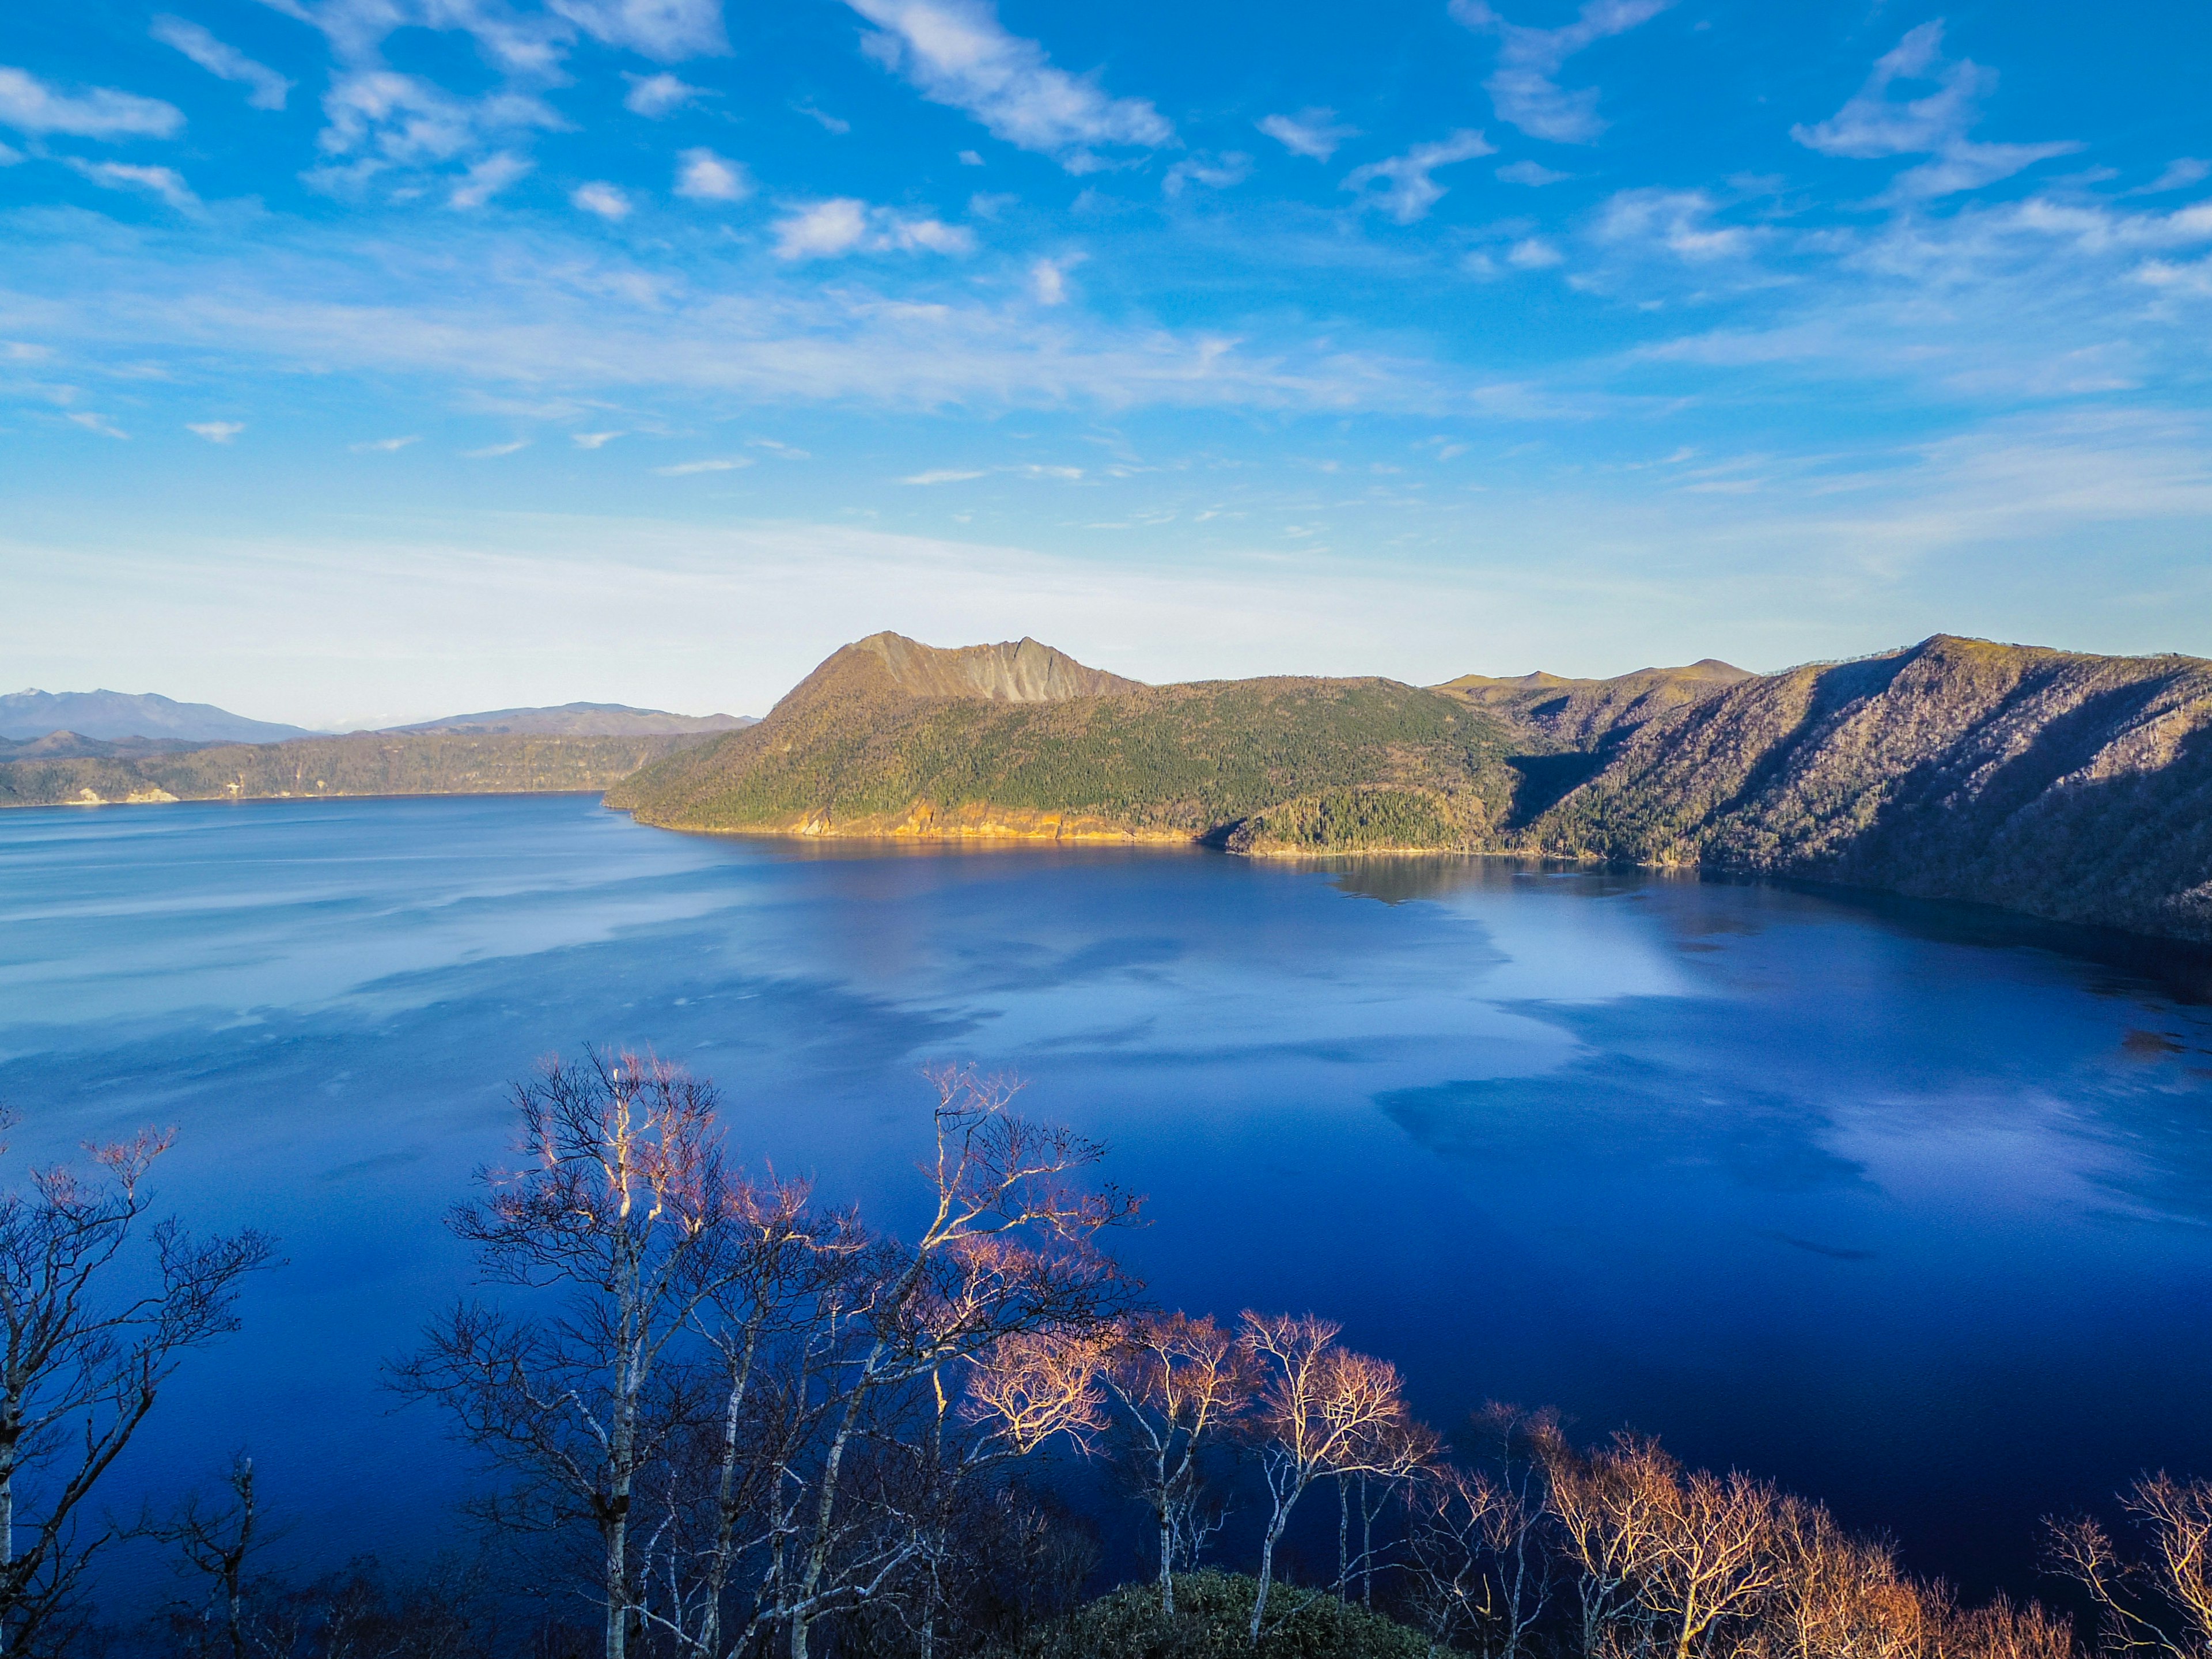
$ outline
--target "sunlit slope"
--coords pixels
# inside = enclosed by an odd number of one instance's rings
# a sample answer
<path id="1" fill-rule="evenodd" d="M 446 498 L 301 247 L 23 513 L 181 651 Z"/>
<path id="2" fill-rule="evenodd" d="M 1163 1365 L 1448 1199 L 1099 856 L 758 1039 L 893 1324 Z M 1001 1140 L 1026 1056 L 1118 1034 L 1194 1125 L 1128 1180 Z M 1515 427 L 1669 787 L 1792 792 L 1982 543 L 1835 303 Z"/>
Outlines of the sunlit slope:
<path id="1" fill-rule="evenodd" d="M 882 635 L 836 653 L 757 726 L 655 764 L 610 793 L 609 801 L 653 823 L 678 828 L 836 836 L 981 836 L 1084 839 L 1221 839 L 1246 848 L 1486 846 L 1514 783 L 1504 726 L 1490 714 L 1445 696 L 1383 679 L 1273 678 L 1152 687 L 1098 673 L 1034 642 L 947 652 Z"/>
<path id="2" fill-rule="evenodd" d="M 266 744 L 229 744 L 172 755 L 20 760 L 0 763 L 0 806 L 361 795 L 466 794 L 599 791 L 674 749 L 707 740 L 699 734 L 582 737 L 359 733 Z"/>
<path id="3" fill-rule="evenodd" d="M 1648 721 L 1627 734 L 1595 771 L 1515 838 L 1546 853 L 1778 873 L 2006 906 L 2042 915 L 2173 936 L 2212 939 L 2212 664 L 2186 657 L 2100 657 L 1942 636 L 1884 658 L 1761 676 Z"/>

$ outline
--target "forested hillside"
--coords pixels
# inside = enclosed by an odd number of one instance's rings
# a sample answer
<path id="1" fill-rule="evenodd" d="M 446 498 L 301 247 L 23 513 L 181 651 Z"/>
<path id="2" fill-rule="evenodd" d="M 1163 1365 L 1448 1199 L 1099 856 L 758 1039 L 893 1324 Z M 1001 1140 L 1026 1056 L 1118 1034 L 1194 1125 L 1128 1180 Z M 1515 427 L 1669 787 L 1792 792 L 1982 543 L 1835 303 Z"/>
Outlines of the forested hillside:
<path id="1" fill-rule="evenodd" d="M 840 836 L 1000 836 L 1064 839 L 1175 840 L 1240 837 L 1239 845 L 1473 847 L 1487 843 L 1510 801 L 1516 776 L 1504 760 L 1512 741 L 1503 720 L 1450 698 L 1382 679 L 1270 678 L 1152 687 L 1102 675 L 1028 641 L 1033 658 L 1020 675 L 1010 671 L 1023 647 L 977 648 L 1013 655 L 940 651 L 881 635 L 837 652 L 757 726 L 656 764 L 610 793 L 609 801 L 664 827 Z"/>
<path id="2" fill-rule="evenodd" d="M 1595 681 L 1468 677 L 1428 691 L 1384 679 L 1274 678 L 1153 687 L 1099 674 L 1033 642 L 946 653 L 881 635 L 832 656 L 758 726 L 663 760 L 614 788 L 608 799 L 651 823 L 684 829 L 809 835 L 1208 841 L 1249 854 L 1428 850 L 1516 853 L 1781 874 L 2007 906 L 2050 918 L 2212 939 L 2212 666 L 2197 659 L 2099 657 L 1944 637 L 1873 659 L 1753 677 L 1717 660 Z"/>
<path id="3" fill-rule="evenodd" d="M 1938 636 L 1908 650 L 1875 659 L 1759 677 L 1631 732 L 1592 775 L 1513 838 L 1516 844 L 1553 854 L 1790 874 L 1923 896 L 1984 901 L 2057 919 L 2212 939 L 2212 664 L 2188 657 L 2101 657 Z"/>
<path id="4" fill-rule="evenodd" d="M 620 737 L 553 737 L 360 734 L 262 744 L 228 744 L 175 754 L 0 761 L 0 806 L 362 795 L 493 793 L 604 790 L 637 769 L 712 734 Z"/>

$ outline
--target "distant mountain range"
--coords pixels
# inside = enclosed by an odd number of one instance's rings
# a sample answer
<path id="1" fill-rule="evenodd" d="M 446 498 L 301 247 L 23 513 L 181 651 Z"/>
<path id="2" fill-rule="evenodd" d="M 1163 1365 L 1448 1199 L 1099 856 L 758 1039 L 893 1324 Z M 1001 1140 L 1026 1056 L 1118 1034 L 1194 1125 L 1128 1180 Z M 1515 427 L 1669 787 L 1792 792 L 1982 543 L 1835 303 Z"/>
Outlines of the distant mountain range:
<path id="1" fill-rule="evenodd" d="M 179 702 L 158 695 L 112 692 L 58 693 L 30 690 L 0 697 L 0 760 L 27 758 L 97 758 L 179 751 L 180 748 L 214 744 L 264 744 L 322 735 L 295 726 L 250 720 L 209 704 Z M 442 732 L 542 736 L 647 736 L 733 730 L 755 723 L 755 717 L 717 714 L 699 718 L 618 704 L 580 702 L 550 708 L 520 708 L 449 717 L 386 730 L 405 733 Z"/>
<path id="2" fill-rule="evenodd" d="M 808 836 L 1209 842 L 1257 854 L 1437 850 L 1526 854 L 1771 873 L 2003 905 L 2050 918 L 2212 940 L 2212 665 L 2194 658 L 2105 658 L 1943 636 L 1861 661 L 1755 676 L 1714 660 L 1597 681 L 1469 676 L 1425 690 L 1382 679 L 1275 678 L 1152 687 L 1099 672 L 1033 641 L 945 652 L 881 634 L 836 652 L 756 726 L 670 756 L 615 786 L 608 802 L 667 828 Z"/>
<path id="3" fill-rule="evenodd" d="M 264 743 L 310 735 L 304 727 L 247 719 L 209 704 L 179 702 L 161 696 L 125 694 L 102 690 L 90 692 L 51 693 L 33 689 L 0 696 L 0 740 L 34 739 L 64 732 L 82 739 L 164 738 L 192 742 Z"/>
<path id="4" fill-rule="evenodd" d="M 757 717 L 719 714 L 696 717 L 617 704 L 578 702 L 556 707 L 511 708 L 458 716 L 386 729 L 396 732 L 470 732 L 487 734 L 592 736 L 643 736 L 736 730 L 757 723 Z"/>
<path id="5" fill-rule="evenodd" d="M 886 632 L 841 648 L 758 721 L 592 704 L 493 711 L 386 732 L 321 738 L 159 697 L 26 693 L 0 701 L 11 738 L 66 711 L 75 723 L 0 745 L 0 805 L 593 789 L 647 823 L 686 830 L 811 836 L 1206 842 L 1256 855 L 1444 851 L 1521 854 L 1772 874 L 1999 905 L 2054 919 L 2212 942 L 2212 663 L 2181 656 L 2103 657 L 1943 636 L 1866 659 L 1755 675 L 1713 659 L 1601 679 L 1468 675 L 1426 689 L 1382 678 L 1276 678 L 1152 686 L 1092 668 L 1033 640 L 944 650 Z M 286 742 L 211 745 L 189 736 L 210 719 L 285 734 Z M 161 720 L 162 736 L 116 732 Z"/>

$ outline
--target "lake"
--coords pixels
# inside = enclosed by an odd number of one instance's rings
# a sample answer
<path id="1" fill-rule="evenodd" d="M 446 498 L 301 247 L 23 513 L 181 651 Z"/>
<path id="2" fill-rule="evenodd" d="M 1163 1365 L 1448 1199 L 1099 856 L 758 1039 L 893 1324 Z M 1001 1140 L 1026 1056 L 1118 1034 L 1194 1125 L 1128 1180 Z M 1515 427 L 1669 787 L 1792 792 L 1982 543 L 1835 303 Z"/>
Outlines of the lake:
<path id="1" fill-rule="evenodd" d="M 966 1059 L 1029 1079 L 1028 1109 L 1106 1140 L 1109 1177 L 1147 1195 L 1150 1220 L 1119 1252 L 1164 1304 L 1231 1316 L 1242 1306 L 1319 1311 L 1402 1367 L 1423 1414 L 1446 1428 L 1486 1397 L 1561 1407 L 1588 1439 L 1632 1425 L 1693 1462 L 1768 1474 L 1899 1540 L 1916 1569 L 2033 1592 L 2037 1516 L 2093 1504 L 2141 1468 L 2212 1474 L 2212 1032 L 2203 960 L 1966 909 L 1675 877 L 1429 858 L 1300 867 L 1194 850 L 921 852 L 684 837 L 641 828 L 582 798 L 551 797 L 207 805 L 0 813 L 0 1097 L 20 1114 L 10 1167 L 152 1122 L 179 1131 L 157 1182 L 164 1206 L 202 1224 L 253 1223 L 281 1234 L 289 1266 L 253 1285 L 241 1334 L 189 1363 L 122 1476 L 121 1498 L 213 1474 L 247 1445 L 301 1551 L 402 1554 L 455 1481 L 430 1417 L 392 1410 L 377 1370 L 468 1277 L 439 1218 L 512 1133 L 502 1086 L 545 1052 L 593 1041 L 652 1046 L 720 1081 L 735 1146 L 895 1224 L 910 1213 L 929 1101 L 922 1063 Z"/>

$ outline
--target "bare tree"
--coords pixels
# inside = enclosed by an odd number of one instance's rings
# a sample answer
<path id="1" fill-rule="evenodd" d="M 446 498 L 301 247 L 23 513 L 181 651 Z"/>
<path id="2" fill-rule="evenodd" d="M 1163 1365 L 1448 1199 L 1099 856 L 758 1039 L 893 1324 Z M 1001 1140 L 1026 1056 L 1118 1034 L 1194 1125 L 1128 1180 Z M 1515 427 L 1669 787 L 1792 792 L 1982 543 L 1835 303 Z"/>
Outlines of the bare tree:
<path id="1" fill-rule="evenodd" d="M 1240 1340 L 1267 1374 L 1252 1422 L 1272 1509 L 1263 1534 L 1259 1581 L 1250 1625 L 1251 1640 L 1259 1642 L 1273 1578 L 1275 1552 L 1299 1500 L 1316 1479 L 1327 1475 L 1367 1474 L 1396 1480 L 1412 1473 L 1428 1454 L 1433 1438 L 1413 1431 L 1395 1366 L 1341 1347 L 1335 1340 L 1341 1327 L 1315 1316 L 1263 1316 L 1248 1310 L 1243 1316 Z"/>
<path id="2" fill-rule="evenodd" d="M 1077 1179 L 1103 1150 L 1063 1127 L 1030 1124 L 1011 1112 L 1019 1084 L 949 1066 L 931 1073 L 938 1091 L 934 1158 L 921 1166 L 934 1195 L 929 1219 L 911 1244 L 884 1239 L 856 1263 L 848 1297 L 824 1312 L 819 1352 L 829 1360 L 807 1378 L 824 1432 L 811 1468 L 787 1468 L 793 1486 L 806 1488 L 805 1513 L 796 1515 L 788 1572 L 778 1562 L 766 1616 L 788 1627 L 791 1659 L 806 1659 L 811 1625 L 892 1588 L 898 1572 L 927 1552 L 931 1528 L 914 1516 L 885 1516 L 881 1505 L 848 1503 L 848 1464 L 857 1443 L 902 1446 L 938 1470 L 973 1462 L 948 1455 L 945 1439 L 954 1395 L 969 1368 L 1009 1340 L 1033 1335 L 1094 1337 L 1127 1297 L 1119 1272 L 1092 1245 L 1097 1232 L 1133 1218 L 1138 1201 L 1108 1188 L 1092 1191 Z M 903 1433 L 883 1431 L 904 1412 Z"/>
<path id="3" fill-rule="evenodd" d="M 1152 1513 L 1157 1531 L 1158 1580 L 1164 1614 L 1174 1615 L 1174 1571 L 1178 1563 L 1194 1565 L 1209 1528 L 1201 1504 L 1205 1452 L 1224 1430 L 1233 1431 L 1258 1391 L 1261 1375 L 1252 1351 L 1209 1318 L 1194 1320 L 1182 1314 L 1146 1314 L 1124 1320 L 1109 1345 L 1103 1379 L 1117 1405 L 1121 1442 L 1116 1461 L 1132 1490 Z"/>
<path id="4" fill-rule="evenodd" d="M 1621 1434 L 1610 1447 L 1583 1459 L 1562 1459 L 1551 1471 L 1552 1502 L 1583 1577 L 1586 1653 L 1650 1645 L 1670 1650 L 1676 1659 L 1692 1659 L 1719 1628 L 1754 1617 L 1784 1571 L 1775 1533 L 1779 1496 L 1771 1487 L 1735 1473 L 1724 1477 L 1684 1469 L 1653 1441 Z"/>
<path id="5" fill-rule="evenodd" d="M 464 1437 L 518 1479 L 487 1510 L 505 1525 L 555 1529 L 586 1520 L 597 1532 L 606 1659 L 623 1659 L 640 1618 L 630 1532 L 639 1480 L 699 1407 L 700 1376 L 671 1350 L 692 1332 L 695 1314 L 734 1270 L 720 1243 L 732 1209 L 719 1149 L 714 1086 L 652 1056 L 590 1048 L 576 1066 L 550 1058 L 513 1092 L 524 1124 L 522 1169 L 478 1170 L 485 1196 L 453 1210 L 448 1224 L 477 1249 L 483 1279 L 520 1290 L 559 1291 L 556 1306 L 517 1316 L 465 1300 L 426 1330 L 422 1348 L 391 1367 L 390 1382 L 404 1395 L 438 1402 L 453 1415 Z"/>
<path id="6" fill-rule="evenodd" d="M 4 1354 L 0 1354 L 0 1652 L 36 1655 L 66 1644 L 76 1591 L 94 1556 L 118 1533 L 112 1522 L 88 1522 L 88 1499 L 154 1407 L 160 1390 L 188 1352 L 236 1328 L 235 1302 L 244 1277 L 274 1262 L 274 1242 L 252 1229 L 195 1240 L 172 1218 L 144 1231 L 143 1252 L 130 1249 L 149 1208 L 144 1179 L 173 1137 L 146 1131 L 127 1143 L 87 1146 L 96 1174 L 86 1179 L 64 1165 L 31 1170 L 27 1188 L 0 1193 L 0 1326 L 4 1326 Z"/>
<path id="7" fill-rule="evenodd" d="M 2145 1650 L 2172 1659 L 2203 1659 L 2212 1651 L 2212 1483 L 2200 1480 L 2184 1482 L 2161 1472 L 2138 1479 L 2121 1497 L 2122 1506 L 2149 1545 L 2148 1559 L 2122 1557 L 2105 1529 L 2091 1517 L 2048 1524 L 2050 1553 L 2056 1570 L 2083 1584 L 2101 1615 L 2100 1643 L 2109 1652 L 2129 1653 Z"/>
<path id="8" fill-rule="evenodd" d="M 1556 1412 L 1526 1413 L 1492 1401 L 1474 1414 L 1469 1426 L 1479 1468 L 1436 1465 L 1411 1484 L 1408 1543 L 1413 1607 L 1436 1641 L 1451 1642 L 1478 1634 L 1484 1651 L 1502 1659 L 1519 1659 L 1552 1601 L 1554 1588 L 1553 1560 L 1544 1534 L 1551 1522 L 1545 1472 L 1565 1450 Z"/>
<path id="9" fill-rule="evenodd" d="M 251 1632 L 248 1566 L 256 1552 L 271 1540 L 258 1505 L 252 1460 L 242 1453 L 235 1457 L 224 1479 L 228 1498 L 212 1504 L 194 1492 L 167 1522 L 149 1528 L 149 1535 L 177 1548 L 180 1571 L 197 1572 L 208 1581 L 198 1610 L 185 1610 L 172 1621 L 175 1628 L 198 1628 L 200 1650 L 219 1650 L 233 1659 L 243 1659 L 253 1649 L 289 1651 L 293 1641 L 289 1634 L 278 1644 L 269 1639 L 267 1632 Z"/>

